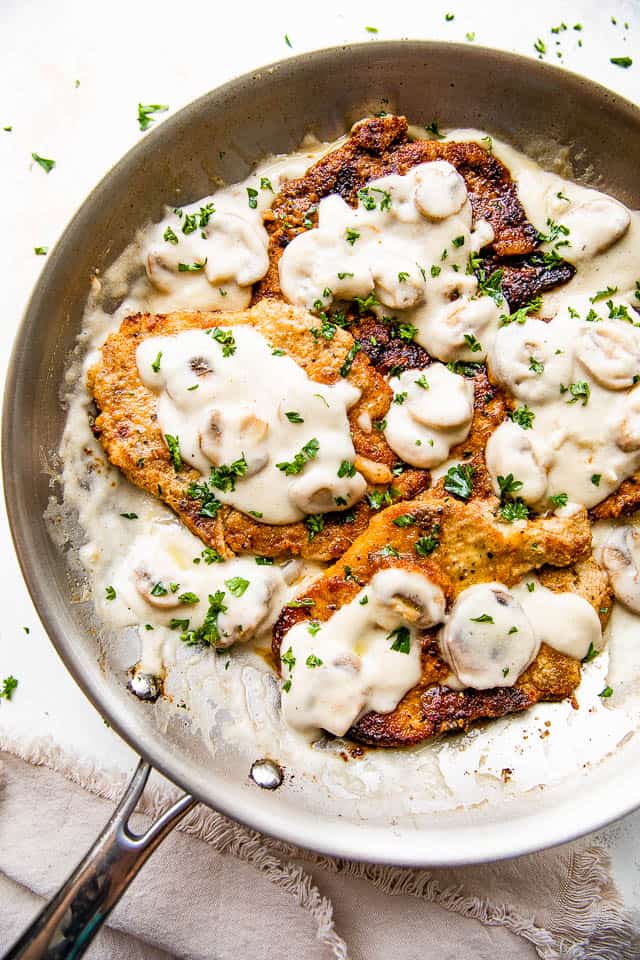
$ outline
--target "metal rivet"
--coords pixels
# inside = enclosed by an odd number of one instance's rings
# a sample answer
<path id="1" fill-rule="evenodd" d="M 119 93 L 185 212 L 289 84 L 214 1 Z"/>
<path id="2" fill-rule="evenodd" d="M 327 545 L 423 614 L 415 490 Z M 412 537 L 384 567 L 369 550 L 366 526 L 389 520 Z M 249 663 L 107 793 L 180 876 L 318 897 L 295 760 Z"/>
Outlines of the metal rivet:
<path id="1" fill-rule="evenodd" d="M 160 695 L 162 687 L 162 683 L 160 678 L 154 675 L 140 671 L 136 672 L 132 671 L 127 685 L 129 690 L 140 700 L 153 702 L 157 700 Z"/>
<path id="2" fill-rule="evenodd" d="M 257 760 L 252 764 L 249 775 L 252 780 L 262 789 L 273 790 L 277 789 L 282 784 L 284 777 L 283 769 L 274 761 L 268 758 L 262 758 Z"/>

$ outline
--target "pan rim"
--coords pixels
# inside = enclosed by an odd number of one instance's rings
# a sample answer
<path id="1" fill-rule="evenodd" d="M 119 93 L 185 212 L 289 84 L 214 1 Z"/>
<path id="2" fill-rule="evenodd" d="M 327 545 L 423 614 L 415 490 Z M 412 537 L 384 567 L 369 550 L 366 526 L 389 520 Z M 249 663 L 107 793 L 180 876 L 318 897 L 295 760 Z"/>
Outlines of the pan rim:
<path id="1" fill-rule="evenodd" d="M 357 823 L 332 824 L 332 830 L 312 829 L 314 817 L 295 819 L 282 810 L 256 804 L 251 793 L 239 791 L 236 797 L 221 781 L 219 791 L 213 776 L 209 792 L 188 782 L 170 751 L 162 750 L 157 741 L 140 743 L 127 714 L 114 709 L 102 690 L 83 673 L 83 659 L 64 636 L 61 625 L 49 610 L 48 585 L 33 546 L 34 529 L 45 520 L 26 514 L 21 504 L 19 478 L 11 473 L 12 449 L 17 439 L 12 434 L 13 415 L 19 391 L 19 367 L 30 324 L 36 320 L 44 296 L 70 238 L 80 229 L 86 210 L 100 202 L 113 177 L 149 151 L 160 146 L 175 124 L 181 123 L 187 111 L 196 111 L 213 96 L 220 97 L 259 82 L 262 76 L 283 70 L 294 72 L 302 67 L 334 63 L 337 58 L 375 51 L 395 51 L 412 47 L 427 55 L 437 50 L 489 63 L 497 61 L 554 78 L 561 87 L 581 88 L 611 109 L 626 113 L 635 124 L 640 124 L 640 108 L 622 96 L 582 76 L 547 63 L 492 48 L 440 41 L 414 40 L 375 41 L 375 46 L 368 42 L 328 47 L 279 60 L 241 75 L 191 101 L 136 143 L 101 179 L 79 206 L 58 240 L 34 288 L 16 332 L 8 368 L 3 400 L 2 463 L 5 501 L 13 543 L 26 586 L 49 639 L 77 685 L 125 742 L 170 780 L 194 794 L 202 802 L 250 828 L 322 854 L 398 866 L 460 866 L 519 856 L 572 840 L 624 816 L 640 806 L 640 768 L 637 775 L 637 790 L 629 789 L 616 798 L 614 794 L 599 816 L 586 816 L 574 810 L 565 820 L 545 829 L 542 841 L 536 832 L 523 830 L 516 844 L 492 829 L 490 842 L 473 846 L 463 844 L 455 851 L 419 848 L 417 832 L 413 842 L 394 847 L 388 826 L 377 825 L 364 831 Z M 362 838 L 370 838 L 365 850 Z M 370 845 L 374 835 L 381 840 Z"/>

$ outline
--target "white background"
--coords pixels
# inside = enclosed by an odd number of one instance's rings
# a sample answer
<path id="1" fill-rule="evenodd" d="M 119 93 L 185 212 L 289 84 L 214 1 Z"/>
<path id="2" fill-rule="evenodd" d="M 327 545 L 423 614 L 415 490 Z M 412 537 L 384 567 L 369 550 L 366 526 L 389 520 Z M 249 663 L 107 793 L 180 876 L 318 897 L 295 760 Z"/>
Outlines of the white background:
<path id="1" fill-rule="evenodd" d="M 118 158 L 142 136 L 137 125 L 137 102 L 169 104 L 172 112 L 233 76 L 272 61 L 317 48 L 347 43 L 404 38 L 471 42 L 536 56 L 533 44 L 540 36 L 547 46 L 547 60 L 589 76 L 640 103 L 640 4 L 629 2 L 538 2 L 518 5 L 511 0 L 389 3 L 381 0 L 324 0 L 318 5 L 282 0 L 276 4 L 244 2 L 115 0 L 103 4 L 90 0 L 0 0 L 0 167 L 3 187 L 0 244 L 2 271 L 2 315 L 0 323 L 0 375 L 4 378 L 14 333 L 45 258 L 33 255 L 34 246 L 52 246 L 82 199 Z M 0 623 L 0 679 L 12 672 L 20 683 L 11 703 L 0 702 L 0 732 L 23 741 L 48 734 L 67 750 L 112 768 L 133 768 L 135 756 L 101 720 L 68 676 L 49 643 L 26 593 L 10 539 L 3 509 L 0 513 L 0 583 L 3 596 Z M 629 904 L 640 910 L 640 813 L 602 833 L 612 851 L 616 876 Z M 32 151 L 57 161 L 49 175 L 30 161 Z M 627 70 L 611 65 L 608 58 L 629 55 L 637 61 Z M 564 21 L 570 28 L 554 36 L 549 29 Z M 366 25 L 378 28 L 378 34 L 367 32 Z"/>

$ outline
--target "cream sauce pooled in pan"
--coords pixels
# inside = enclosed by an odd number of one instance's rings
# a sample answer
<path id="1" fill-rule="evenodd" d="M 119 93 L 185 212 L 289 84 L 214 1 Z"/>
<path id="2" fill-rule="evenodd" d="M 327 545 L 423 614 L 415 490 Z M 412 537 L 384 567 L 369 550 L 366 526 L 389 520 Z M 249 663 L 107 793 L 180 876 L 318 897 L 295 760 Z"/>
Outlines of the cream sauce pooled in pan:
<path id="1" fill-rule="evenodd" d="M 411 369 L 389 380 L 395 396 L 383 428 L 389 445 L 404 462 L 426 468 L 442 464 L 469 432 L 473 407 L 472 382 L 445 368 L 448 361 L 486 361 L 491 375 L 516 399 L 520 413 L 497 429 L 489 443 L 486 460 L 496 481 L 510 473 L 521 485 L 517 495 L 537 510 L 555 509 L 565 493 L 568 503 L 596 504 L 640 466 L 640 329 L 634 307 L 640 304 L 640 220 L 615 200 L 547 172 L 496 140 L 492 147 L 514 175 L 527 216 L 550 239 L 544 246 L 577 266 L 575 279 L 546 295 L 540 309 L 512 317 L 507 301 L 482 289 L 471 267 L 475 253 L 492 240 L 492 229 L 483 221 L 473 224 L 465 183 L 450 164 L 438 161 L 368 184 L 355 210 L 334 195 L 319 202 L 319 224 L 289 243 L 279 264 L 284 296 L 316 312 L 359 297 L 380 317 L 393 315 L 438 362 L 423 371 Z M 160 426 L 165 437 L 178 437 L 180 455 L 202 473 L 242 460 L 246 466 L 232 488 L 218 493 L 221 500 L 266 523 L 286 523 L 314 513 L 347 508 L 364 495 L 365 481 L 357 469 L 346 415 L 359 393 L 346 381 L 329 386 L 313 383 L 290 358 L 277 356 L 256 330 L 221 325 L 216 329 L 148 339 L 138 349 L 137 364 L 145 384 L 157 395 Z M 325 624 L 301 623 L 287 633 L 283 650 L 283 716 L 296 730 L 326 729 L 341 736 L 363 711 L 390 711 L 420 677 L 419 631 L 439 624 L 442 653 L 451 668 L 451 685 L 484 688 L 512 685 L 535 656 L 541 641 L 578 658 L 602 644 L 598 619 L 589 604 L 574 594 L 553 594 L 533 579 L 535 590 L 488 583 L 464 592 L 447 613 L 437 587 L 421 576 L 386 569 Z M 194 539 L 178 548 L 161 523 L 118 525 L 119 542 L 130 544 L 118 564 L 100 548 L 106 507 L 81 511 L 100 595 L 111 586 L 116 598 L 99 600 L 101 616 L 116 625 L 138 622 L 145 635 L 148 668 L 159 669 L 162 658 L 152 636 L 197 637 L 215 620 L 217 647 L 265 635 L 295 587 L 281 567 L 257 564 L 253 557 L 199 559 Z M 302 174 L 316 153 L 270 162 L 244 181 L 173 212 L 139 233 L 131 255 L 144 273 L 130 288 L 117 316 L 103 322 L 91 345 L 94 350 L 126 313 L 180 309 L 241 310 L 249 304 L 253 285 L 267 270 L 267 236 L 261 217 L 285 179 Z M 633 610 L 638 573 L 633 542 L 616 532 L 603 556 L 618 597 Z M 300 472 L 288 472 L 277 464 L 296 464 L 296 455 L 305 460 Z M 481 132 L 457 132 L 450 139 L 483 139 Z M 398 608 L 397 597 L 413 588 L 413 601 Z M 421 597 L 423 613 L 417 621 L 415 597 Z"/>

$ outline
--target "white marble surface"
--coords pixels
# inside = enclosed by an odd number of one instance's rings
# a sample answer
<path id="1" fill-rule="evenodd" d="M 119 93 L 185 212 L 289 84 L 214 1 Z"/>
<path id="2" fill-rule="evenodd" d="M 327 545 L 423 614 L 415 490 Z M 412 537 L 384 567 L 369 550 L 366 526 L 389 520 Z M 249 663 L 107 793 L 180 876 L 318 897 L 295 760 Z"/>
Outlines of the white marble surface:
<path id="1" fill-rule="evenodd" d="M 513 0 L 485 0 L 482 6 L 465 0 L 395 5 L 377 0 L 324 0 L 320 15 L 298 1 L 282 0 L 274 7 L 245 0 L 226 5 L 197 0 L 182 5 L 164 0 L 113 0 L 107 5 L 90 0 L 3 0 L 0 11 L 0 160 L 4 183 L 2 247 L 3 317 L 0 326 L 0 374 L 3 379 L 15 330 L 45 257 L 34 256 L 34 246 L 52 246 L 85 195 L 119 157 L 141 137 L 136 118 L 138 101 L 170 104 L 171 112 L 226 80 L 256 66 L 311 49 L 349 42 L 404 38 L 425 38 L 473 42 L 535 56 L 534 43 L 541 36 L 548 50 L 546 59 L 587 75 L 639 103 L 640 99 L 640 5 L 636 2 L 571 2 L 542 0 L 514 8 Z M 65 748 L 110 767 L 133 768 L 134 755 L 105 724 L 66 673 L 47 639 L 23 585 L 3 510 L 0 519 L 0 579 L 5 600 L 0 626 L 0 679 L 12 672 L 20 683 L 11 703 L 0 702 L 0 730 L 21 740 L 48 735 Z M 629 905 L 640 912 L 640 812 L 601 833 L 612 852 L 616 877 Z M 56 168 L 48 175 L 30 160 L 32 151 L 56 160 Z M 611 56 L 635 55 L 637 62 L 627 71 L 608 63 Z M 554 36 L 549 29 L 565 21 L 570 29 Z"/>

